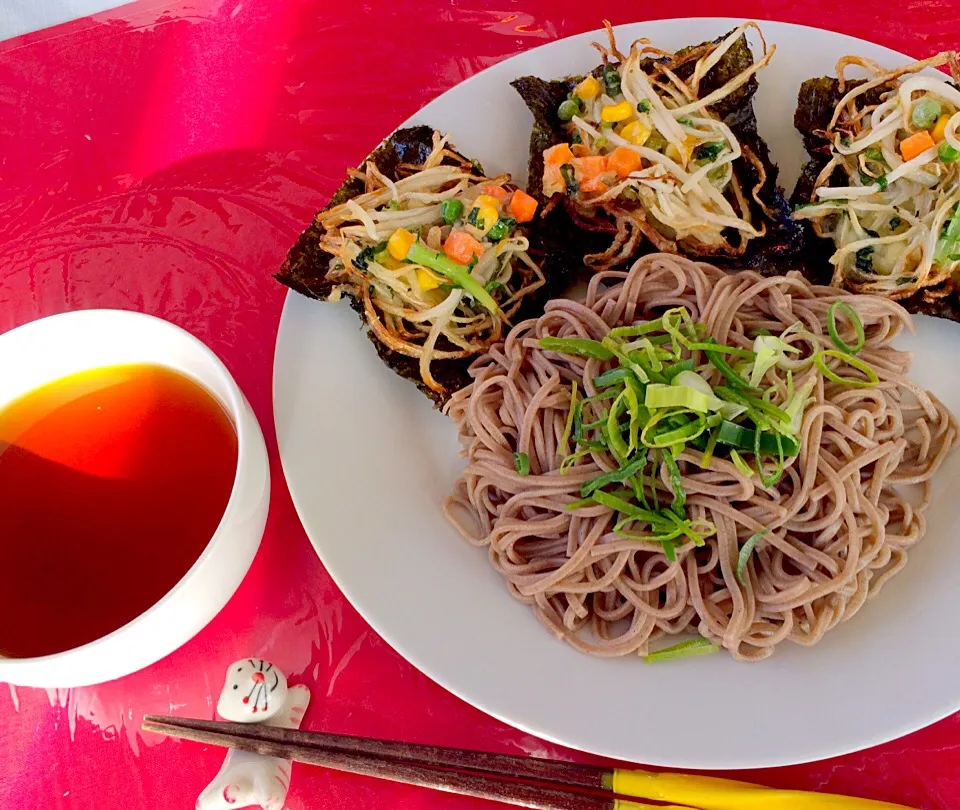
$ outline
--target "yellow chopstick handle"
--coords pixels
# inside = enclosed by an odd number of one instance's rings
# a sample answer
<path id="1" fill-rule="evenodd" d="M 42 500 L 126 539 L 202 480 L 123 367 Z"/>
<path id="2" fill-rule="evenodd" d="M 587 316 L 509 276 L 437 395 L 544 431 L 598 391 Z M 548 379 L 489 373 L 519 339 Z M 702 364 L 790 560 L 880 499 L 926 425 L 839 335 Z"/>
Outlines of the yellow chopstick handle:
<path id="1" fill-rule="evenodd" d="M 911 810 L 901 805 L 829 794 L 800 791 L 772 789 L 733 780 L 681 774 L 648 772 L 640 770 L 616 769 L 613 774 L 612 789 L 617 795 L 675 803 L 705 810 Z"/>
<path id="2" fill-rule="evenodd" d="M 671 805 L 639 803 L 628 800 L 620 799 L 615 799 L 612 810 L 695 810 L 695 808 L 691 808 L 687 806 Z"/>

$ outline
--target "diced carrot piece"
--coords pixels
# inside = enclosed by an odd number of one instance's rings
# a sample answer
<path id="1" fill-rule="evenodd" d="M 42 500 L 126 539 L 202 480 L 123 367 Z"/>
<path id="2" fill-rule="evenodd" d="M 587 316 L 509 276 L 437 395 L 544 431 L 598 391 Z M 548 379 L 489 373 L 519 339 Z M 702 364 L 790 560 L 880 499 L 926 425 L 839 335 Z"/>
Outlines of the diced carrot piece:
<path id="1" fill-rule="evenodd" d="M 509 210 L 512 217 L 519 223 L 523 223 L 531 221 L 535 214 L 537 207 L 537 202 L 534 197 L 519 189 L 514 192 L 509 205 Z"/>
<path id="2" fill-rule="evenodd" d="M 509 192 L 501 186 L 489 185 L 484 187 L 483 193 L 496 199 L 502 203 L 506 200 L 509 195 Z"/>
<path id="3" fill-rule="evenodd" d="M 574 144 L 571 146 L 571 150 L 574 156 L 578 158 L 588 156 L 590 152 L 589 148 L 583 144 Z"/>
<path id="4" fill-rule="evenodd" d="M 545 164 L 556 165 L 561 165 L 569 163 L 575 158 L 569 144 L 565 143 L 561 143 L 545 150 L 544 155 Z"/>
<path id="5" fill-rule="evenodd" d="M 584 181 L 594 178 L 598 175 L 607 170 L 607 160 L 605 156 L 598 155 L 579 158 L 575 159 L 573 164 L 577 174 L 578 178 Z"/>
<path id="6" fill-rule="evenodd" d="M 609 188 L 608 184 L 604 180 L 599 177 L 592 177 L 581 182 L 579 187 L 581 191 L 590 193 L 595 192 L 601 193 L 605 191 Z"/>
<path id="7" fill-rule="evenodd" d="M 465 231 L 457 231 L 450 234 L 443 246 L 443 251 L 448 257 L 461 264 L 468 264 L 475 256 L 479 257 L 484 253 L 485 249 L 482 243 Z"/>
<path id="8" fill-rule="evenodd" d="M 899 148 L 904 161 L 908 161 L 916 157 L 925 151 L 935 146 L 933 138 L 927 130 L 921 130 L 900 142 Z"/>
<path id="9" fill-rule="evenodd" d="M 623 146 L 618 146 L 607 157 L 608 168 L 616 172 L 619 178 L 624 178 L 641 168 L 642 163 L 640 155 L 635 151 Z"/>

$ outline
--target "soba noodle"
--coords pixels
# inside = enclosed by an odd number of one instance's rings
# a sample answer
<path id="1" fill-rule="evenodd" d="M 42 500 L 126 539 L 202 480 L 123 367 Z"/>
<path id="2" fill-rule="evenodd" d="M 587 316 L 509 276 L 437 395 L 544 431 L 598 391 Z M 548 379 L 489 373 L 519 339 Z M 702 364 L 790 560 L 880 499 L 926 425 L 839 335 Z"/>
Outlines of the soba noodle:
<path id="1" fill-rule="evenodd" d="M 910 320 L 903 308 L 883 298 L 847 295 L 833 288 L 812 286 L 797 274 L 767 278 L 750 271 L 734 275 L 666 253 L 641 258 L 628 273 L 607 271 L 592 277 L 584 302 L 553 300 L 539 319 L 522 322 L 472 365 L 473 383 L 450 400 L 447 413 L 456 421 L 469 463 L 444 511 L 469 542 L 484 547 L 515 597 L 526 603 L 552 632 L 582 651 L 602 656 L 641 655 L 683 633 L 696 633 L 744 660 L 765 659 L 785 640 L 808 646 L 858 611 L 906 562 L 909 549 L 923 537 L 931 478 L 956 440 L 957 426 L 947 408 L 904 377 L 911 357 L 889 344 Z M 702 470 L 700 452 L 687 446 L 678 458 L 689 519 L 712 523 L 717 531 L 701 547 L 688 540 L 669 562 L 658 543 L 624 538 L 613 531 L 613 511 L 600 503 L 568 511 L 585 481 L 617 466 L 605 451 L 593 451 L 561 473 L 560 444 L 571 403 L 571 381 L 592 396 L 601 361 L 543 351 L 537 341 L 547 335 L 600 339 L 613 327 L 659 317 L 665 309 L 684 305 L 718 343 L 750 348 L 750 331 L 766 329 L 776 336 L 799 320 L 808 354 L 828 342 L 826 322 L 828 306 L 839 299 L 853 305 L 865 328 L 866 342 L 859 355 L 880 377 L 877 386 L 856 388 L 829 381 L 804 359 L 796 359 L 796 375 L 817 375 L 812 399 L 803 414 L 800 455 L 789 460 L 780 482 L 766 489 L 756 475 L 747 477 L 731 461 L 714 456 Z M 741 548 L 748 537 L 766 528 L 749 559 L 742 585 L 736 571 Z M 657 487 L 664 498 L 671 492 L 667 470 L 661 466 Z M 517 472 L 513 453 L 529 456 L 530 474 Z M 718 373 L 700 358 L 697 371 L 714 383 Z"/>

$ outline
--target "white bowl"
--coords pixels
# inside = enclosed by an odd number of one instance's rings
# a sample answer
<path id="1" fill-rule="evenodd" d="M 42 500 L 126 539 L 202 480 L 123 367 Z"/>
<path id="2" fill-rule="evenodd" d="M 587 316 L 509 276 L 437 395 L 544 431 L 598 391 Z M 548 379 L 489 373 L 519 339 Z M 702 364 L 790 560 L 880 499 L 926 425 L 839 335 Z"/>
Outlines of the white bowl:
<path id="1" fill-rule="evenodd" d="M 177 584 L 153 606 L 132 621 L 104 637 L 68 651 L 35 658 L 9 659 L 0 657 L 0 681 L 35 687 L 74 687 L 107 681 L 133 672 L 154 663 L 192 638 L 221 610 L 242 581 L 259 547 L 268 511 L 270 483 L 268 459 L 263 437 L 252 409 L 225 366 L 211 350 L 187 332 L 163 320 L 143 314 L 117 310 L 85 310 L 43 318 L 0 335 L 0 407 L 46 383 L 83 370 L 120 364 L 149 363 L 169 367 L 194 379 L 214 394 L 230 414 L 238 434 L 238 466 L 230 498 L 218 527 L 199 558 Z"/>

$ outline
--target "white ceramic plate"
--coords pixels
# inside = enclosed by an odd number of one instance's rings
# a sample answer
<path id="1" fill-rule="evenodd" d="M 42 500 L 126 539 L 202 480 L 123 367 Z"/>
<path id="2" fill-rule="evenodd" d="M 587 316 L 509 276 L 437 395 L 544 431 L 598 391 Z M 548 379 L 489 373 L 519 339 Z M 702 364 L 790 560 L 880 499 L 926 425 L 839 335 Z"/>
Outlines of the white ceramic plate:
<path id="1" fill-rule="evenodd" d="M 813 649 L 783 645 L 772 659 L 756 664 L 736 663 L 724 654 L 650 666 L 636 659 L 606 660 L 584 656 L 548 635 L 526 607 L 513 600 L 481 550 L 468 546 L 446 523 L 439 508 L 462 468 L 455 429 L 412 385 L 393 375 L 379 360 L 349 307 L 322 304 L 291 293 L 286 302 L 276 348 L 274 387 L 275 419 L 284 471 L 299 515 L 322 561 L 352 604 L 391 645 L 430 677 L 465 700 L 508 723 L 551 740 L 591 752 L 653 765 L 706 769 L 774 766 L 833 756 L 886 741 L 940 719 L 960 707 L 960 641 L 955 618 L 960 612 L 960 536 L 946 498 L 938 496 L 929 512 L 929 532 L 903 572 L 884 588 L 882 595 Z M 528 51 L 484 71 L 433 101 L 407 123 L 428 123 L 451 134 L 459 150 L 480 159 L 490 174 L 508 170 L 523 182 L 531 117 L 508 82 L 527 73 L 551 78 L 588 70 L 597 62 L 589 43 L 598 34 L 584 34 Z M 756 107 L 761 133 L 769 143 L 787 189 L 792 187 L 804 155 L 791 121 L 801 80 L 831 72 L 837 57 L 853 52 L 892 66 L 909 59 L 879 46 L 825 31 L 778 23 L 763 23 L 764 34 L 779 50 L 761 75 Z M 918 336 L 904 341 L 917 351 L 912 376 L 960 414 L 960 325 L 920 317 Z M 670 49 L 715 38 L 740 22 L 715 18 L 638 23 L 617 29 L 621 44 L 643 35 Z M 936 482 L 939 496 L 960 481 L 959 453 Z"/>

